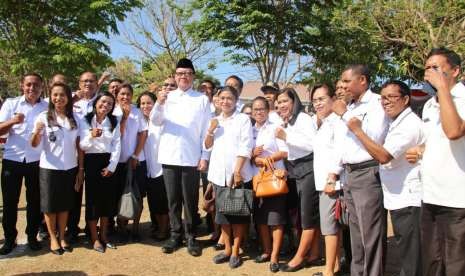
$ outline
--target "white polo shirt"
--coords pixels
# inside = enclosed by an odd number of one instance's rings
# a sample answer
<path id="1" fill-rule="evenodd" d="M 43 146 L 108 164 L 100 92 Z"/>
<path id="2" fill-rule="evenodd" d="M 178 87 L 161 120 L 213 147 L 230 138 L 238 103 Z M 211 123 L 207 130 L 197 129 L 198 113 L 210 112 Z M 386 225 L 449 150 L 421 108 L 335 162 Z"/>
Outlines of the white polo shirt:
<path id="1" fill-rule="evenodd" d="M 297 116 L 296 122 L 292 125 L 289 123 L 285 129 L 286 135 L 286 144 L 288 148 L 288 160 L 295 160 L 307 156 L 313 152 L 313 142 L 316 132 L 316 127 L 314 122 L 311 116 L 301 111 Z"/>
<path id="2" fill-rule="evenodd" d="M 2 106 L 0 112 L 0 122 L 4 122 L 11 119 L 17 113 L 21 113 L 25 115 L 24 122 L 20 124 L 16 124 L 11 127 L 8 133 L 8 137 L 4 148 L 3 159 L 20 162 L 24 161 L 27 163 L 39 161 L 41 153 L 39 149 L 32 147 L 29 142 L 30 137 L 34 128 L 34 123 L 39 114 L 48 109 L 48 104 L 42 99 L 33 105 L 30 104 L 26 101 L 24 95 L 19 97 L 7 99 Z"/>
<path id="3" fill-rule="evenodd" d="M 161 134 L 158 158 L 159 163 L 167 165 L 185 166 L 196 167 L 201 159 L 205 160 L 209 160 L 209 153 L 203 150 L 203 143 L 209 124 L 211 117 L 210 103 L 207 96 L 192 89 L 183 92 L 180 88 L 170 92 L 164 105 L 160 105 L 156 103 L 151 112 L 150 117 L 154 124 L 163 127 Z"/>
<path id="4" fill-rule="evenodd" d="M 147 176 L 150 178 L 155 178 L 162 175 L 162 165 L 158 161 L 158 152 L 159 148 L 160 136 L 162 128 L 159 126 L 155 126 L 151 120 L 148 124 L 148 134 L 146 142 L 144 146 L 144 153 L 146 158 L 147 170 Z"/>
<path id="5" fill-rule="evenodd" d="M 420 164 L 410 164 L 405 157 L 405 152 L 412 147 L 418 146 L 424 143 L 425 137 L 422 129 L 423 124 L 420 118 L 408 107 L 393 121 L 389 125 L 388 132 L 383 146 L 390 154 L 394 158 L 388 163 L 380 166 L 379 172 L 384 196 L 384 207 L 389 210 L 394 210 L 412 206 L 421 207 L 422 192 L 420 174 Z"/>
<path id="6" fill-rule="evenodd" d="M 253 128 L 253 130 L 255 141 L 255 147 L 263 146 L 263 152 L 257 157 L 266 157 L 270 156 L 275 153 L 280 151 L 283 152 L 287 152 L 288 150 L 286 143 L 282 140 L 275 137 L 276 128 L 280 127 L 280 125 L 272 123 L 267 120 L 262 126 L 258 128 L 256 124 Z M 278 169 L 285 169 L 283 160 L 280 160 L 274 163 L 274 167 Z M 254 171 L 254 175 L 259 172 L 259 168 L 253 165 Z"/>
<path id="7" fill-rule="evenodd" d="M 57 125 L 49 125 L 47 118 L 47 112 L 43 112 L 36 118 L 35 127 L 39 121 L 45 125 L 45 127 L 41 133 L 41 142 L 37 147 L 41 152 L 39 167 L 52 170 L 68 170 L 77 167 L 78 163 L 77 156 L 77 138 L 79 134 L 79 122 L 75 116 L 76 127 L 72 129 L 69 121 L 67 118 L 63 119 L 56 115 L 56 121 Z M 36 133 L 36 128 L 32 131 Z"/>
<path id="8" fill-rule="evenodd" d="M 421 167 L 423 190 L 423 202 L 431 204 L 455 208 L 465 208 L 465 136 L 455 140 L 449 140 L 443 130 L 440 118 L 439 104 L 434 97 L 425 103 L 423 110 L 423 121 L 425 126 L 426 142 Z M 462 120 L 465 120 L 465 86 L 461 83 L 457 83 L 451 91 L 453 101 Z"/>
<path id="9" fill-rule="evenodd" d="M 93 106 L 93 102 L 94 102 L 96 98 L 98 93 L 94 93 L 96 94 L 90 99 L 82 98 L 73 104 L 73 112 L 77 115 L 79 119 L 83 118 L 87 113 L 92 112 Z"/>
<path id="10" fill-rule="evenodd" d="M 343 121 L 348 122 L 351 118 L 355 117 L 362 121 L 362 130 L 374 141 L 378 144 L 383 144 L 387 132 L 389 119 L 382 108 L 380 101 L 380 96 L 368 89 L 362 97 L 359 102 L 349 104 L 347 112 L 343 116 Z M 340 164 L 356 164 L 374 159 L 366 150 L 362 143 L 358 139 L 347 127 L 342 126 L 341 133 L 341 138 L 336 140 L 338 149 L 337 149 L 341 162 Z"/>
<path id="11" fill-rule="evenodd" d="M 137 145 L 138 133 L 148 130 L 147 122 L 142 113 L 138 108 L 131 104 L 131 109 L 127 119 L 124 132 L 121 136 L 121 151 L 120 158 L 119 162 L 126 163 L 131 156 L 133 155 Z M 114 107 L 113 115 L 121 119 L 123 114 L 124 113 L 119 105 Z M 139 153 L 138 160 L 141 161 L 145 161 L 145 155 L 143 150 Z"/>
<path id="12" fill-rule="evenodd" d="M 314 168 L 315 186 L 317 191 L 323 191 L 326 185 L 328 175 L 333 167 L 337 165 L 337 156 L 335 144 L 336 126 L 341 123 L 339 116 L 332 112 L 330 115 L 323 119 L 321 125 L 316 132 L 314 140 L 314 163 L 313 161 Z M 335 189 L 340 191 L 341 186 L 339 181 L 337 181 Z"/>
<path id="13" fill-rule="evenodd" d="M 100 125 L 99 122 L 98 124 L 95 114 L 91 121 L 90 125 L 85 118 L 85 117 L 81 119 L 80 128 L 80 148 L 86 153 L 109 153 L 111 154 L 109 162 L 107 169 L 112 172 L 114 172 L 118 164 L 121 151 L 120 127 L 119 123 L 112 129 L 111 123 L 107 116 Z M 99 137 L 92 137 L 91 132 L 91 128 L 97 128 L 102 129 L 102 135 Z"/>
<path id="14" fill-rule="evenodd" d="M 208 175 L 208 180 L 219 186 L 225 186 L 226 184 L 230 184 L 234 171 L 237 157 L 240 156 L 248 158 L 247 159 L 241 171 L 241 175 L 245 183 L 251 180 L 253 176 L 253 171 L 250 161 L 251 153 L 253 149 L 253 128 L 249 116 L 236 111 L 234 114 L 227 118 L 223 118 L 222 114 L 216 117 L 219 123 L 214 135 L 214 142 L 212 148 L 207 150 L 211 150 L 211 154 Z"/>

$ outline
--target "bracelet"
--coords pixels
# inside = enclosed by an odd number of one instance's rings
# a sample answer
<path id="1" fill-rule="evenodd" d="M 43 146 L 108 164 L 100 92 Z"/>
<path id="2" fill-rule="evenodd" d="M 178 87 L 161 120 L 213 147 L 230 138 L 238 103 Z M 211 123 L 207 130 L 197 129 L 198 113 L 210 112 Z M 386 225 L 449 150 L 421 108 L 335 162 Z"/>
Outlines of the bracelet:
<path id="1" fill-rule="evenodd" d="M 137 160 L 138 161 L 139 160 L 137 156 L 134 154 L 130 156 L 132 157 L 130 158 Z"/>
<path id="2" fill-rule="evenodd" d="M 214 133 L 209 131 L 207 132 L 207 136 L 214 137 Z"/>
<path id="3" fill-rule="evenodd" d="M 337 182 L 333 181 L 328 180 L 326 183 L 327 185 L 331 185 L 332 186 L 336 184 L 336 183 Z"/>

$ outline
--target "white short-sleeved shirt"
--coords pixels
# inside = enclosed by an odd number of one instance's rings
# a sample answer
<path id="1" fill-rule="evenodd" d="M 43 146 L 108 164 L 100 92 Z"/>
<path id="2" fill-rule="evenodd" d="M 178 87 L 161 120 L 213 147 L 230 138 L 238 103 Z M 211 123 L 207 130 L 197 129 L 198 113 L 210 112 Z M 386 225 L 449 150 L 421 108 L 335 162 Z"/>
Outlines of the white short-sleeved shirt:
<path id="1" fill-rule="evenodd" d="M 121 151 L 120 158 L 119 162 L 123 163 L 127 162 L 129 158 L 133 155 L 137 145 L 137 141 L 138 133 L 148 130 L 147 122 L 142 113 L 137 107 L 131 105 L 131 110 L 128 116 L 124 132 L 121 138 Z M 119 106 L 115 106 L 113 113 L 114 116 L 121 118 L 123 114 L 122 110 Z M 145 155 L 143 150 L 139 153 L 138 160 L 141 161 L 145 161 Z"/>
<path id="2" fill-rule="evenodd" d="M 275 137 L 275 131 L 281 125 L 274 124 L 267 120 L 260 128 L 256 124 L 253 128 L 253 136 L 255 139 L 255 147 L 263 146 L 263 152 L 257 157 L 267 157 L 279 151 L 284 152 L 288 151 L 286 143 L 282 140 Z M 280 160 L 274 163 L 274 167 L 278 169 L 285 169 L 283 160 Z M 259 168 L 253 166 L 254 172 L 254 176 L 259 172 Z"/>
<path id="3" fill-rule="evenodd" d="M 77 118 L 74 117 L 76 124 L 75 128 L 71 128 L 70 122 L 68 118 L 63 119 L 56 115 L 56 125 L 49 125 L 47 118 L 47 112 L 42 112 L 37 118 L 35 122 L 35 126 L 40 122 L 46 125 L 41 134 L 41 141 L 37 148 L 41 150 L 40 162 L 39 165 L 42 168 L 54 170 L 68 170 L 77 167 L 78 163 L 77 156 L 77 146 L 76 142 L 79 134 L 79 125 Z M 32 131 L 36 133 L 36 128 Z"/>
<path id="4" fill-rule="evenodd" d="M 322 119 L 322 122 L 315 135 L 314 142 L 314 160 L 313 164 L 314 166 L 315 186 L 317 191 L 323 191 L 326 185 L 328 175 L 331 171 L 331 169 L 337 161 L 336 147 L 335 146 L 336 127 L 340 122 L 340 118 L 335 113 L 331 113 L 330 115 Z M 341 186 L 339 181 L 336 181 L 336 190 L 339 190 Z"/>
<path id="5" fill-rule="evenodd" d="M 94 114 L 90 124 L 88 123 L 85 117 L 81 119 L 80 124 L 80 148 L 86 153 L 110 153 L 111 155 L 107 169 L 112 172 L 114 172 L 118 164 L 121 151 L 120 126 L 119 123 L 112 129 L 111 121 L 107 117 L 103 120 L 101 124 L 98 123 Z M 102 129 L 102 136 L 93 138 L 91 134 L 91 128 L 97 128 Z"/>
<path id="6" fill-rule="evenodd" d="M 384 144 L 384 139 L 387 132 L 389 119 L 385 113 L 380 102 L 380 96 L 374 93 L 370 90 L 367 90 L 358 103 L 349 103 L 347 112 L 343 116 L 343 121 L 348 122 L 351 118 L 355 117 L 362 121 L 362 129 L 372 140 L 378 144 Z M 368 153 L 363 145 L 353 133 L 343 124 L 341 128 L 339 136 L 341 137 L 336 139 L 338 155 L 340 156 L 340 164 L 355 164 L 371 160 L 374 158 Z"/>
<path id="7" fill-rule="evenodd" d="M 155 178 L 162 175 L 162 165 L 158 161 L 158 154 L 160 138 L 162 127 L 154 125 L 150 120 L 148 123 L 148 134 L 146 142 L 144 146 L 144 153 L 146 158 L 147 170 L 147 176 L 150 178 Z"/>
<path id="8" fill-rule="evenodd" d="M 286 128 L 284 129 L 286 133 L 286 144 L 288 148 L 288 160 L 295 160 L 306 156 L 313 153 L 313 143 L 314 137 L 316 133 L 316 127 L 314 122 L 311 116 L 301 111 L 297 116 L 296 122 L 292 125 L 288 124 Z"/>
<path id="9" fill-rule="evenodd" d="M 225 186 L 230 184 L 234 171 L 237 157 L 240 156 L 248 158 L 247 159 L 241 171 L 241 175 L 245 183 L 251 180 L 253 176 L 253 171 L 250 162 L 251 153 L 253 149 L 253 128 L 249 116 L 238 112 L 236 112 L 228 118 L 223 118 L 222 114 L 216 117 L 219 123 L 214 135 L 214 143 L 211 149 L 211 154 L 208 175 L 208 180 L 219 186 Z"/>
<path id="10" fill-rule="evenodd" d="M 91 112 L 92 112 L 93 107 L 93 103 L 97 97 L 97 94 L 99 93 L 95 93 L 95 95 L 90 99 L 82 98 L 73 104 L 73 111 L 78 118 L 81 119 L 87 114 Z"/>
<path id="11" fill-rule="evenodd" d="M 4 148 L 3 159 L 20 162 L 24 161 L 27 163 L 39 161 L 41 153 L 39 149 L 32 147 L 29 142 L 34 126 L 35 119 L 44 111 L 48 109 L 48 104 L 42 99 L 33 105 L 29 104 L 23 95 L 19 97 L 7 99 L 2 106 L 0 112 L 0 122 L 4 122 L 14 117 L 16 113 L 21 113 L 25 115 L 24 122 L 20 124 L 16 124 L 11 127 L 8 133 L 8 137 Z"/>
<path id="12" fill-rule="evenodd" d="M 156 103 L 151 112 L 150 117 L 154 124 L 163 127 L 160 139 L 160 149 L 158 155 L 158 159 L 159 163 L 169 165 L 196 167 L 201 159 L 205 160 L 209 160 L 209 153 L 203 150 L 203 143 L 209 124 L 211 117 L 210 103 L 208 97 L 203 94 L 192 89 L 183 92 L 180 88 L 170 92 L 164 105 L 160 105 Z"/>
<path id="13" fill-rule="evenodd" d="M 384 207 L 389 210 L 394 210 L 412 206 L 421 207 L 422 192 L 420 174 L 420 164 L 410 164 L 405 157 L 405 153 L 408 149 L 423 144 L 425 139 L 423 131 L 423 124 L 420 118 L 409 107 L 402 112 L 396 119 L 389 124 L 389 129 L 383 146 L 390 154 L 394 158 L 388 163 L 380 166 L 379 172 L 384 196 Z"/>
<path id="14" fill-rule="evenodd" d="M 426 142 L 421 167 L 421 172 L 423 187 L 423 202 L 431 204 L 455 208 L 465 208 L 465 136 L 455 140 L 448 139 L 442 127 L 440 116 L 439 104 L 434 97 L 425 103 L 422 116 L 425 128 Z M 458 113 L 463 121 L 465 118 L 465 87 L 463 83 L 457 83 L 451 91 L 452 97 Z"/>
<path id="15" fill-rule="evenodd" d="M 277 112 L 273 110 L 269 112 L 269 119 L 268 119 L 271 123 L 279 125 L 281 125 L 283 124 L 283 120 L 282 119 Z"/>

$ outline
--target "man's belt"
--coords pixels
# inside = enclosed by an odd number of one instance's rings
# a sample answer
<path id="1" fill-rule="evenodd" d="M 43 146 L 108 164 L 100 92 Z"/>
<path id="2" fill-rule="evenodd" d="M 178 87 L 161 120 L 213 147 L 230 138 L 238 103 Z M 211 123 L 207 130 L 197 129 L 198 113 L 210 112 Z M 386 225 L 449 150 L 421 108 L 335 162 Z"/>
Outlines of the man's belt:
<path id="1" fill-rule="evenodd" d="M 345 164 L 345 167 L 349 173 L 353 171 L 367 168 L 372 167 L 378 166 L 379 164 L 379 162 L 375 160 L 370 160 L 362 162 L 353 164 Z"/>

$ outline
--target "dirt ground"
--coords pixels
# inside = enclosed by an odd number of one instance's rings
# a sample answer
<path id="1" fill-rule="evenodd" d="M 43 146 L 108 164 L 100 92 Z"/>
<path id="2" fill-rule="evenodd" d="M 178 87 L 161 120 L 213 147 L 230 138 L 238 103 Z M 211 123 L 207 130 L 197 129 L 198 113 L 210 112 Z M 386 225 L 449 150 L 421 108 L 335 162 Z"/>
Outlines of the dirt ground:
<path id="1" fill-rule="evenodd" d="M 248 276 L 273 275 L 268 268 L 268 264 L 257 264 L 253 262 L 254 255 L 250 256 L 244 255 L 244 264 L 239 268 L 232 271 L 227 264 L 215 265 L 211 260 L 217 252 L 210 247 L 204 249 L 201 257 L 191 257 L 184 247 L 172 254 L 168 255 L 161 253 L 161 244 L 150 239 L 150 220 L 147 208 L 145 208 L 141 219 L 142 241 L 138 243 L 131 243 L 119 246 L 117 250 L 108 250 L 103 254 L 91 250 L 86 238 L 81 234 L 79 243 L 75 245 L 73 252 L 58 256 L 49 253 L 48 249 L 49 245 L 46 241 L 42 242 L 43 250 L 34 253 L 26 246 L 25 224 L 26 218 L 24 185 L 19 208 L 17 228 L 19 233 L 18 238 L 18 245 L 13 252 L 6 256 L 0 256 L 0 275 L 22 275 L 58 275 L 73 276 L 96 275 L 174 275 L 178 276 L 191 275 L 207 275 L 211 276 L 220 275 L 235 275 Z M 392 247 L 393 242 L 389 241 L 389 245 L 387 261 L 387 276 L 394 276 L 398 267 L 395 248 Z M 323 267 L 311 267 L 291 274 L 296 276 L 303 275 L 311 275 L 315 272 L 321 271 Z M 209 237 L 204 230 L 199 238 L 202 241 L 206 241 Z M 3 229 L 0 228 L 0 244 L 3 244 Z M 80 227 L 84 227 L 85 223 L 81 218 Z M 3 205 L 0 200 L 0 217 Z M 84 208 L 82 208 L 82 218 L 84 213 Z M 282 258 L 281 263 L 287 260 Z M 282 271 L 277 273 L 283 275 Z M 146 201 L 143 206 L 147 206 Z"/>

